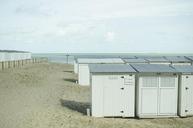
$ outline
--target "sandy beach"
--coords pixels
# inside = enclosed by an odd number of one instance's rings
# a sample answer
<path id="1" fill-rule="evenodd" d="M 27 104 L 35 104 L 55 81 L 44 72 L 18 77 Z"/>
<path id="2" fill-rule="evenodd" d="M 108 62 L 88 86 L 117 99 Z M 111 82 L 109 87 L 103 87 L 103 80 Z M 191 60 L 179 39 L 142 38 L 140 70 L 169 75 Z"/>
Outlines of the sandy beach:
<path id="1" fill-rule="evenodd" d="M 24 67 L 9 69 L 0 72 L 0 128 L 92 128 L 137 128 L 189 128 L 193 127 L 193 117 L 185 118 L 178 118 L 156 119 L 151 119 L 111 118 L 97 118 L 89 117 L 85 115 L 87 106 L 89 108 L 89 100 L 90 94 L 89 87 L 83 87 L 76 84 L 77 76 L 73 72 L 73 65 L 50 63 L 44 63 L 40 64 L 26 65 Z"/>

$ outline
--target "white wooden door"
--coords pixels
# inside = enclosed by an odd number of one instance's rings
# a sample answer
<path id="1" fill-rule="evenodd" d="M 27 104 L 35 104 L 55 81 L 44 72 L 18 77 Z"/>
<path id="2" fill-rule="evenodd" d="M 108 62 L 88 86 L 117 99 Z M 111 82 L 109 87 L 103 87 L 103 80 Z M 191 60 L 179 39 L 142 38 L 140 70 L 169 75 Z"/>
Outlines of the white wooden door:
<path id="1" fill-rule="evenodd" d="M 177 112 L 177 92 L 178 94 L 177 88 L 177 84 L 176 86 L 177 80 L 177 76 L 165 76 L 163 77 L 164 76 L 160 77 L 159 92 L 159 107 L 158 105 L 159 109 L 158 108 L 159 112 L 159 115 L 175 115 Z"/>
<path id="2" fill-rule="evenodd" d="M 104 85 L 103 94 L 104 98 L 103 103 L 104 107 L 103 105 L 103 110 L 104 116 L 108 117 L 109 115 L 109 117 L 122 116 L 123 110 L 124 112 L 123 101 L 121 100 L 122 98 L 123 93 L 122 95 L 123 88 L 122 86 L 123 84 L 123 80 L 120 76 L 116 75 L 110 75 L 112 76 L 107 75 L 109 76 L 104 77 Z"/>
<path id="3" fill-rule="evenodd" d="M 185 95 L 184 93 L 185 97 L 185 101 L 186 99 L 185 106 L 185 111 L 186 115 L 193 115 L 193 76 L 191 75 L 186 75 L 184 79 L 185 79 L 184 84 L 183 82 L 185 89 L 184 87 L 185 91 Z"/>
<path id="4" fill-rule="evenodd" d="M 143 76 L 145 77 L 140 77 L 140 82 L 139 80 L 140 86 L 141 89 L 139 91 L 140 106 L 140 110 L 139 110 L 142 115 L 157 115 L 158 109 L 158 89 L 159 81 L 158 77 L 150 76 Z"/>
<path id="5" fill-rule="evenodd" d="M 122 90 L 122 95 L 123 107 L 123 111 L 124 111 L 122 116 L 127 117 L 134 117 L 135 115 L 135 75 L 126 75 L 128 76 L 124 76 L 124 81 L 123 86 L 124 90 Z"/>

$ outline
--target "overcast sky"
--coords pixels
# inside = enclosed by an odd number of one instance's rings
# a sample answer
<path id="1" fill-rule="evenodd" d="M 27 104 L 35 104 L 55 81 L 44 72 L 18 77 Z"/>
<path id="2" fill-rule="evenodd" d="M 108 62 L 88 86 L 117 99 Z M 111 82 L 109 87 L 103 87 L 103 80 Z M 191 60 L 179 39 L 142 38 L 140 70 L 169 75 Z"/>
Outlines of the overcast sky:
<path id="1" fill-rule="evenodd" d="M 162 52 L 170 53 L 174 52 L 193 53 L 193 0 L 0 0 L 0 49 L 6 49 L 25 50 L 33 52 L 67 52 L 71 53 L 90 52 L 106 53 L 111 52 L 117 52 L 121 53 L 128 52 Z"/>

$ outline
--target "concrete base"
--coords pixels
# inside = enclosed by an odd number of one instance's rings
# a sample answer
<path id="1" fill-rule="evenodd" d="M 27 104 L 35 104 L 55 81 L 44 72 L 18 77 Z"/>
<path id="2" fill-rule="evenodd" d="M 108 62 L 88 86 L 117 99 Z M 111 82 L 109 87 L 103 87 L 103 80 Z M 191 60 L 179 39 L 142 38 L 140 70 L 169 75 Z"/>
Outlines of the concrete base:
<path id="1" fill-rule="evenodd" d="M 159 118 L 176 118 L 180 116 L 174 115 L 167 115 L 159 116 L 161 115 L 157 116 L 155 115 L 156 116 L 150 115 L 146 116 L 148 115 L 140 115 L 142 116 L 137 116 L 137 117 L 142 119 L 142 118 L 146 119 Z"/>

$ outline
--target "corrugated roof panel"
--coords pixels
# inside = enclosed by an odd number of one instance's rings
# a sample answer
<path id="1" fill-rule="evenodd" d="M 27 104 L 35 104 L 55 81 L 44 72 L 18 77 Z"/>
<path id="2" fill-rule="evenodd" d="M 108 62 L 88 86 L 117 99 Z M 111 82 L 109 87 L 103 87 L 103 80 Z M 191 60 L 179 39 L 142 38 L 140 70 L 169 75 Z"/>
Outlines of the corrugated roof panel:
<path id="1" fill-rule="evenodd" d="M 187 58 L 193 61 L 193 56 L 187 56 Z"/>
<path id="2" fill-rule="evenodd" d="M 138 57 L 134 56 L 121 55 L 120 58 L 125 59 L 136 59 Z"/>
<path id="3" fill-rule="evenodd" d="M 178 71 L 184 73 L 193 73 L 193 66 L 189 65 L 174 65 L 176 66 L 171 66 L 173 67 Z"/>
<path id="4" fill-rule="evenodd" d="M 107 65 L 109 62 L 109 64 L 113 63 L 111 64 L 115 63 L 122 64 L 125 62 L 121 59 L 119 58 L 103 58 L 99 59 L 93 58 L 81 58 L 77 59 L 78 64 L 79 63 L 86 64 L 98 64 L 96 63 L 101 64 L 105 63 L 104 64 L 106 63 Z"/>
<path id="5" fill-rule="evenodd" d="M 127 63 L 146 63 L 149 62 L 144 59 L 140 58 L 135 58 L 137 59 L 122 59 Z"/>
<path id="6" fill-rule="evenodd" d="M 97 59 L 98 57 L 98 59 L 103 58 L 137 58 L 135 56 L 129 55 L 74 55 L 74 58 L 93 58 Z"/>
<path id="7" fill-rule="evenodd" d="M 95 73 L 93 72 L 98 73 L 111 73 L 115 72 L 124 73 L 130 73 L 128 72 L 132 73 L 136 72 L 130 65 L 122 64 L 91 64 L 89 65 L 90 71 L 90 72 Z"/>
<path id="8" fill-rule="evenodd" d="M 163 58 L 163 56 L 159 56 L 155 55 L 154 56 L 152 55 L 139 55 L 135 57 L 144 59 L 151 58 Z"/>
<path id="9" fill-rule="evenodd" d="M 75 55 L 74 57 L 78 59 L 79 58 L 83 58 L 88 59 L 92 58 L 96 59 L 105 58 L 120 58 L 120 56 L 116 55 L 118 56 L 114 55 Z"/>
<path id="10" fill-rule="evenodd" d="M 177 72 L 175 69 L 167 65 L 153 64 L 132 64 L 130 65 L 134 68 L 139 72 L 146 73 L 173 73 Z"/>
<path id="11" fill-rule="evenodd" d="M 27 51 L 23 51 L 11 50 L 0 50 L 0 52 L 13 53 L 31 53 Z"/>
<path id="12" fill-rule="evenodd" d="M 150 62 L 171 62 L 163 57 L 149 57 L 144 59 L 148 60 Z"/>
<path id="13" fill-rule="evenodd" d="M 189 62 L 191 61 L 187 59 L 183 56 L 166 56 L 165 58 L 170 61 L 173 62 Z"/>

